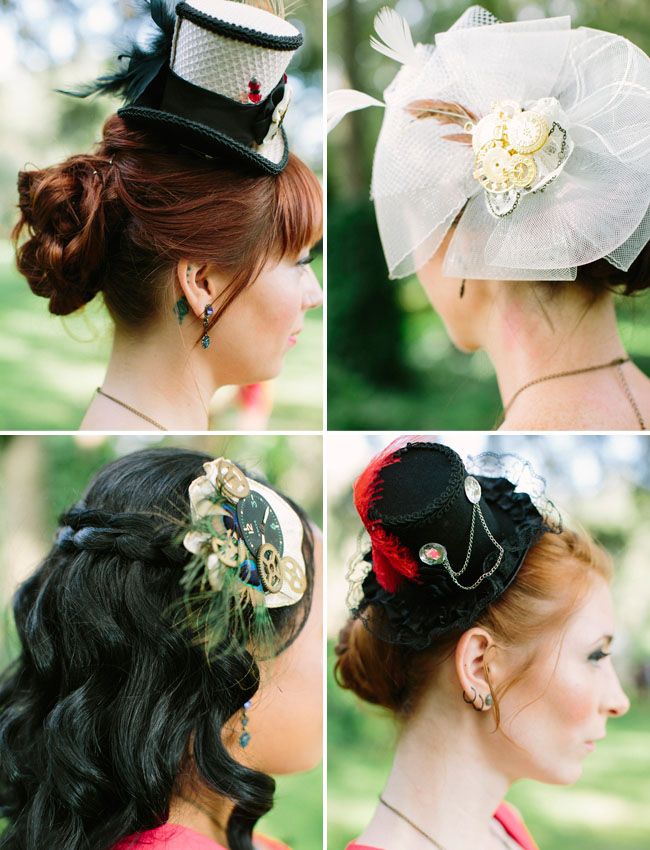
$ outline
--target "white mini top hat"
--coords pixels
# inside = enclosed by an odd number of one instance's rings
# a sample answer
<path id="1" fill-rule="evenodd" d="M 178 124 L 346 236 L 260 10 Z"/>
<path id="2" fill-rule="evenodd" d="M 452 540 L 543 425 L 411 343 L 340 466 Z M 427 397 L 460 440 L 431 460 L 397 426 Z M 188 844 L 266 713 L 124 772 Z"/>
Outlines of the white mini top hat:
<path id="1" fill-rule="evenodd" d="M 195 0 L 177 3 L 174 13 L 165 0 L 150 0 L 151 16 L 161 31 L 145 51 L 133 45 L 128 68 L 116 74 L 100 78 L 84 95 L 97 91 L 123 94 L 126 103 L 117 113 L 131 126 L 159 133 L 183 147 L 203 156 L 243 164 L 259 172 L 278 173 L 285 167 L 288 157 L 288 144 L 282 123 L 292 95 L 285 72 L 293 55 L 303 41 L 301 33 L 288 21 L 253 4 L 231 0 Z"/>

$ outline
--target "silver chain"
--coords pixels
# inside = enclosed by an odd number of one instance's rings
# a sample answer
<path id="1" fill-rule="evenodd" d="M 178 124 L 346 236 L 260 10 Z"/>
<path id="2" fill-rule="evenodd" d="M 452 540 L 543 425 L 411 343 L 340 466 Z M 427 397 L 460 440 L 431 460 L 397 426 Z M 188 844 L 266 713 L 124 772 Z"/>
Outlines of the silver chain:
<path id="1" fill-rule="evenodd" d="M 453 582 L 460 588 L 464 590 L 473 590 L 484 580 L 492 575 L 499 567 L 503 559 L 504 553 L 504 549 L 497 541 L 492 534 L 485 520 L 479 504 L 475 504 L 472 513 L 472 518 L 470 530 L 468 549 L 464 564 L 461 570 L 455 572 L 447 560 L 445 566 Z M 476 517 L 477 512 L 482 525 L 489 539 L 497 549 L 499 553 L 497 560 L 490 570 L 482 574 L 472 585 L 466 586 L 460 583 L 456 578 L 465 572 L 469 565 L 473 547 Z"/>

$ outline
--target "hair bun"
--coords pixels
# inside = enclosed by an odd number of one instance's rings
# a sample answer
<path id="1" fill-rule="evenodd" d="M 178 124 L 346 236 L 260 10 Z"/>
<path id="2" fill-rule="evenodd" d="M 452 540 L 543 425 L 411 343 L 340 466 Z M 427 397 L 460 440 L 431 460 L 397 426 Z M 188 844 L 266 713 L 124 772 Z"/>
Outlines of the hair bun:
<path id="1" fill-rule="evenodd" d="M 49 299 L 49 311 L 54 314 L 67 316 L 90 301 L 101 288 L 106 255 L 110 209 L 104 186 L 108 164 L 106 160 L 95 156 L 74 156 L 63 163 L 44 169 L 19 172 L 18 183 L 20 218 L 13 231 L 13 239 L 17 243 L 25 228 L 30 237 L 17 249 L 17 268 L 27 279 L 33 292 Z"/>

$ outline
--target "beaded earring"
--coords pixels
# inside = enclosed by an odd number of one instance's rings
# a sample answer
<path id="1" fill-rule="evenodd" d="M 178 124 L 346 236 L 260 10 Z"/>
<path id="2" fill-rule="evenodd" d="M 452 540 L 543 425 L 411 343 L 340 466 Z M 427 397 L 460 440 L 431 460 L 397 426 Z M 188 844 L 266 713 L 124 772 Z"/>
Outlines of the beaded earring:
<path id="1" fill-rule="evenodd" d="M 208 333 L 209 324 L 209 320 L 215 311 L 211 305 L 206 305 L 204 309 L 203 318 L 203 327 L 204 331 L 201 340 L 201 344 L 204 349 L 208 348 L 210 344 L 210 337 Z"/>
<path id="2" fill-rule="evenodd" d="M 251 736 L 246 727 L 248 726 L 249 718 L 247 712 L 251 707 L 251 701 L 249 700 L 243 704 L 242 731 L 239 738 L 240 747 L 246 748 L 250 740 Z"/>

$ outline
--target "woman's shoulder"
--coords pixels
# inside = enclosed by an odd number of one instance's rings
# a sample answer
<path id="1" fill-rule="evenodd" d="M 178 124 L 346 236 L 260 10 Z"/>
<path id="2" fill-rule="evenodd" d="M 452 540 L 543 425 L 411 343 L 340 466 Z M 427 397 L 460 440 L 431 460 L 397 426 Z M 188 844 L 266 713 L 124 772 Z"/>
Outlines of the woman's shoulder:
<path id="1" fill-rule="evenodd" d="M 504 801 L 499 805 L 493 817 L 498 821 L 509 836 L 520 846 L 525 850 L 539 850 L 532 837 L 526 828 L 522 818 L 518 811 L 510 804 Z M 346 850 L 383 850 L 374 846 L 361 844 L 354 841 L 347 846 Z"/>
<path id="2" fill-rule="evenodd" d="M 504 801 L 499 805 L 493 817 L 498 821 L 508 834 L 512 838 L 525 850 L 538 850 L 536 843 L 528 831 L 520 814 L 516 808 L 511 804 Z"/>
<path id="3" fill-rule="evenodd" d="M 177 824 L 167 823 L 159 827 L 132 835 L 122 840 L 113 850 L 224 850 L 223 846 L 204 835 L 186 827 Z M 255 834 L 254 839 L 255 850 L 291 850 L 287 845 L 264 836 Z"/>

